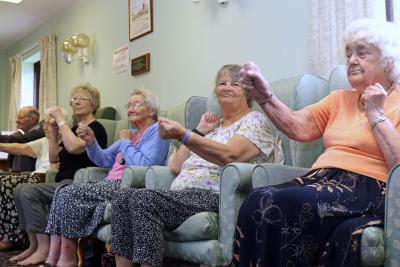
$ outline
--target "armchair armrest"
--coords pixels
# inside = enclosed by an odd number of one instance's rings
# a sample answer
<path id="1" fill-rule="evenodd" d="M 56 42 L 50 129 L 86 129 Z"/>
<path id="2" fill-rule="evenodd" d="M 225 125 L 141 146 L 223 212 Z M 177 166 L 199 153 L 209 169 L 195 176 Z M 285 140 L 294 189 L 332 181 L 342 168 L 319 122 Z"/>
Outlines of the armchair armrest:
<path id="1" fill-rule="evenodd" d="M 173 181 L 177 175 L 168 167 L 164 166 L 152 166 L 147 169 L 145 176 L 145 184 L 146 188 L 151 189 L 170 189 L 171 185 Z"/>
<path id="2" fill-rule="evenodd" d="M 256 166 L 253 174 L 252 181 L 253 189 L 258 187 L 275 185 L 283 183 L 289 181 L 302 175 L 308 172 L 310 169 L 305 168 L 276 164 L 268 163 L 264 163 Z"/>
<path id="3" fill-rule="evenodd" d="M 121 188 L 124 187 L 137 188 L 141 188 L 145 187 L 145 175 L 148 168 L 149 167 L 141 166 L 130 166 L 124 170 L 122 179 L 121 184 Z"/>
<path id="4" fill-rule="evenodd" d="M 399 248 L 400 232 L 400 227 L 399 223 L 400 219 L 400 211 L 399 207 L 400 201 L 400 164 L 393 167 L 389 174 L 387 185 L 386 199 L 385 206 L 385 223 L 384 221 L 385 229 L 384 234 L 386 250 L 385 253 L 386 257 L 385 262 L 385 266 L 391 266 L 393 263 L 400 262 L 400 252 Z"/>
<path id="5" fill-rule="evenodd" d="M 84 168 L 77 170 L 74 176 L 74 183 L 80 183 L 92 181 L 99 181 L 103 179 L 108 175 L 109 170 L 108 168 L 92 167 L 86 167 L 88 168 Z"/>
<path id="6" fill-rule="evenodd" d="M 221 175 L 220 186 L 219 220 L 219 240 L 223 247 L 223 257 L 226 266 L 230 263 L 232 255 L 232 248 L 234 232 L 237 218 L 238 211 L 247 194 L 252 190 L 252 183 L 251 179 L 253 171 L 256 165 L 255 164 L 239 163 L 231 163 L 224 167 Z"/>
<path id="7" fill-rule="evenodd" d="M 45 178 L 45 182 L 48 183 L 55 183 L 55 180 L 56 174 L 59 172 L 55 170 L 48 170 L 46 173 Z"/>

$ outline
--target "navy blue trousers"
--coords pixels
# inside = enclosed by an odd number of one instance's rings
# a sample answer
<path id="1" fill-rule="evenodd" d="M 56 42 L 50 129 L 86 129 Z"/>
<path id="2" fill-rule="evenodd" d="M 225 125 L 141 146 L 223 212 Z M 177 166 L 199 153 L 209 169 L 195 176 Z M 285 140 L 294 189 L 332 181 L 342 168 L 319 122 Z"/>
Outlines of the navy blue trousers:
<path id="1" fill-rule="evenodd" d="M 304 176 L 279 185 L 254 189 L 247 197 L 240 209 L 236 228 L 233 252 L 233 266 L 274 266 L 336 266 L 358 266 L 360 258 L 359 254 L 360 242 L 362 231 L 367 225 L 383 225 L 385 190 L 386 184 L 375 179 L 340 169 L 331 168 L 311 171 Z"/>

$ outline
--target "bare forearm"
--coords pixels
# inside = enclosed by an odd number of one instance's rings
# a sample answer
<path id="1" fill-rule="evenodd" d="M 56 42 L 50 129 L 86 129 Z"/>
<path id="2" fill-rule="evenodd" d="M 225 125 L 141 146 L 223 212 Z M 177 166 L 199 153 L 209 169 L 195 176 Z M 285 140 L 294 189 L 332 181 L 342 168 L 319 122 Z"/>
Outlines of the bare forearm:
<path id="1" fill-rule="evenodd" d="M 374 136 L 378 144 L 386 162 L 389 169 L 390 169 L 397 164 L 400 163 L 400 134 L 394 127 L 392 123 L 388 120 L 378 123 L 373 130 Z"/>
<path id="2" fill-rule="evenodd" d="M 0 143 L 0 151 L 16 155 L 24 155 L 32 157 L 35 157 L 35 155 L 30 147 L 26 144 L 12 143 L 8 144 L 4 144 Z"/>
<path id="3" fill-rule="evenodd" d="M 49 159 L 50 163 L 58 163 L 59 161 L 59 157 L 60 147 L 57 139 L 53 140 L 54 139 L 50 138 L 49 145 Z"/>
<path id="4" fill-rule="evenodd" d="M 60 131 L 63 142 L 64 145 L 68 152 L 72 153 L 73 154 L 79 154 L 85 151 L 85 142 L 74 134 L 70 128 L 65 124 L 60 126 Z"/>
<path id="5" fill-rule="evenodd" d="M 226 144 L 219 143 L 200 136 L 193 133 L 189 138 L 186 144 L 187 148 L 188 148 L 193 152 L 202 158 L 208 161 L 216 164 L 220 166 L 223 166 L 229 163 L 237 161 L 247 161 L 240 157 L 244 154 L 234 150 L 234 149 Z"/>
<path id="6" fill-rule="evenodd" d="M 184 145 L 181 145 L 179 149 L 174 154 L 171 161 L 170 166 L 172 170 L 176 173 L 179 173 L 181 169 L 183 162 L 188 158 L 190 154 L 190 150 Z"/>
<path id="7" fill-rule="evenodd" d="M 264 111 L 269 118 L 278 129 L 284 133 L 290 138 L 299 141 L 311 141 L 315 139 L 320 137 L 320 134 L 310 112 L 304 109 L 299 111 L 293 111 L 283 103 L 277 98 L 274 95 L 271 100 L 261 106 Z"/>

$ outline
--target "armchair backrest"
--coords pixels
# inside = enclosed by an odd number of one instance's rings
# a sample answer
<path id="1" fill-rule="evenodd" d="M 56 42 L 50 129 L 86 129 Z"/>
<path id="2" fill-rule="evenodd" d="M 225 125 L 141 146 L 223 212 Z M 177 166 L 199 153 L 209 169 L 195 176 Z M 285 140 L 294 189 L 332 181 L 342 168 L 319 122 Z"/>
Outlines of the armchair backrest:
<path id="1" fill-rule="evenodd" d="M 347 78 L 347 73 L 346 66 L 344 65 L 338 65 L 331 71 L 329 79 L 329 89 L 328 87 L 329 93 L 330 93 L 335 90 L 340 89 L 351 89 L 352 87 L 349 82 Z"/>
<path id="2" fill-rule="evenodd" d="M 292 101 L 292 110 L 299 110 L 307 106 L 317 102 L 328 95 L 328 82 L 320 77 L 308 73 L 301 76 L 298 80 L 293 92 Z M 310 142 L 300 142 L 292 140 L 289 141 L 291 165 L 302 167 L 310 167 L 317 158 L 324 150 L 322 139 L 320 139 Z"/>
<path id="3" fill-rule="evenodd" d="M 99 108 L 96 113 L 95 117 L 97 118 L 95 119 L 102 119 L 115 120 L 116 114 L 116 109 L 113 107 L 107 106 L 105 107 Z"/>
<path id="4" fill-rule="evenodd" d="M 119 132 L 124 129 L 128 129 L 130 128 L 129 123 L 127 119 L 117 120 L 119 121 L 104 119 L 98 119 L 99 123 L 101 123 L 105 129 L 107 134 L 107 147 L 109 146 L 119 139 Z"/>
<path id="5" fill-rule="evenodd" d="M 166 116 L 170 119 L 177 121 L 186 128 L 191 129 L 195 128 L 198 124 L 202 115 L 202 114 L 206 112 L 207 102 L 207 98 L 200 96 L 192 96 L 186 101 L 168 110 Z M 177 147 L 179 147 L 180 143 L 174 139 L 173 144 Z"/>

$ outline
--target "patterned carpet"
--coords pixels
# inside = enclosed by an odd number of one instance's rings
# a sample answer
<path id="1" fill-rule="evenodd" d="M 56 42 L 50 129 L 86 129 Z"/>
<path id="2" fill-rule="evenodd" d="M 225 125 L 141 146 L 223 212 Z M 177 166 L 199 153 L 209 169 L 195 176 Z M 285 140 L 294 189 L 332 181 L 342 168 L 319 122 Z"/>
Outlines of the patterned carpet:
<path id="1" fill-rule="evenodd" d="M 19 253 L 21 251 L 17 251 L 13 250 L 15 251 L 10 251 L 0 252 L 0 267 L 20 267 L 20 266 L 9 262 L 9 258 Z M 200 267 L 200 265 L 186 262 L 178 261 L 171 259 L 166 259 L 164 262 L 163 266 L 166 267 Z M 35 267 L 40 265 L 30 265 L 30 267 Z"/>

